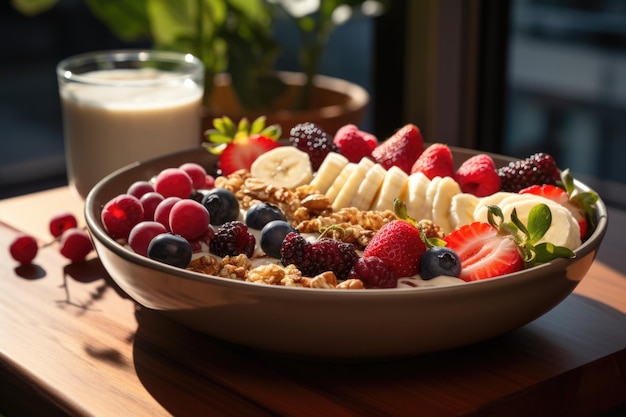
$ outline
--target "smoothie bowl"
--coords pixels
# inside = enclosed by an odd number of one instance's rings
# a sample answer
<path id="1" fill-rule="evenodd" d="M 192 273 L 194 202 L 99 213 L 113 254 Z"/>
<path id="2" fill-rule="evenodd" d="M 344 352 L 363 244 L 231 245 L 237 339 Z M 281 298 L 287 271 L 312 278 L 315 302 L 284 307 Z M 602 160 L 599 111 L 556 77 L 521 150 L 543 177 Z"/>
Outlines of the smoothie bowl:
<path id="1" fill-rule="evenodd" d="M 86 221 L 99 257 L 114 281 L 135 301 L 197 331 L 229 342 L 263 350 L 302 357 L 347 360 L 401 357 L 454 348 L 485 340 L 521 327 L 546 313 L 568 296 L 583 278 L 593 262 L 607 227 L 607 210 L 601 199 L 595 201 L 591 228 L 582 242 L 574 248 L 572 257 L 564 257 L 496 277 L 465 282 L 457 278 L 427 280 L 409 279 L 409 285 L 399 285 L 395 288 L 363 288 L 359 289 L 323 288 L 303 288 L 299 286 L 271 285 L 209 274 L 172 265 L 137 253 L 122 240 L 111 236 L 102 220 L 102 212 L 108 202 L 127 191 L 132 183 L 155 178 L 163 170 L 191 162 L 205 167 L 208 172 L 214 172 L 218 158 L 201 148 L 174 154 L 131 165 L 115 172 L 98 183 L 87 196 L 85 209 Z M 456 166 L 479 152 L 466 149 L 451 148 Z M 513 159 L 490 154 L 498 168 L 506 165 Z M 585 184 L 575 181 L 575 187 L 581 191 L 591 191 Z"/>

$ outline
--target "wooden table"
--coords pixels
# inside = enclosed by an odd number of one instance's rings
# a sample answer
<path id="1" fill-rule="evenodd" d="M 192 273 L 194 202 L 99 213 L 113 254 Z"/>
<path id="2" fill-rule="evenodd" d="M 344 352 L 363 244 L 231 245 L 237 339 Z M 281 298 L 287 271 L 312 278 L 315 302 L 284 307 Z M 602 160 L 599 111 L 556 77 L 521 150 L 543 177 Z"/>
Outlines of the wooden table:
<path id="1" fill-rule="evenodd" d="M 626 275 L 596 261 L 574 294 L 544 316 L 522 328 L 501 337 L 464 348 L 400 360 L 371 363 L 314 363 L 271 355 L 227 344 L 194 332 L 136 304 L 117 288 L 95 257 L 83 264 L 69 265 L 53 244 L 41 250 L 33 267 L 18 267 L 5 250 L 19 231 L 32 233 L 43 241 L 49 240 L 47 224 L 51 216 L 67 209 L 82 217 L 82 204 L 65 187 L 0 201 L 0 286 L 0 412 L 8 417 L 32 415 L 129 416 L 199 415 L 270 416 L 516 416 L 597 415 L 626 402 Z"/>

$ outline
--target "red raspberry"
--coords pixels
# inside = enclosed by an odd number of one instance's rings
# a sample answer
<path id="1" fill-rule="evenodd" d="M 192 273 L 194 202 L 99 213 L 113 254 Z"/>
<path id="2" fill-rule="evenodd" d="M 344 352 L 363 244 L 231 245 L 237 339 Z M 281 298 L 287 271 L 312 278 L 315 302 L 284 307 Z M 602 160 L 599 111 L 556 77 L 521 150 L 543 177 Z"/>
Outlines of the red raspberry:
<path id="1" fill-rule="evenodd" d="M 348 276 L 349 279 L 360 279 L 367 288 L 395 288 L 397 285 L 398 278 L 394 271 L 388 266 L 386 262 L 376 256 L 358 258 Z"/>
<path id="2" fill-rule="evenodd" d="M 61 236 L 60 243 L 60 253 L 72 262 L 79 262 L 84 260 L 93 249 L 93 245 L 90 238 L 89 234 L 84 230 L 74 228 L 66 230 Z"/>
<path id="3" fill-rule="evenodd" d="M 495 167 L 495 163 L 489 155 L 483 154 L 478 154 L 466 160 L 459 168 L 456 173 L 456 180 L 463 192 L 473 194 L 479 197 L 485 197 L 501 190 L 501 180 Z"/>
<path id="4" fill-rule="evenodd" d="M 52 236 L 56 238 L 60 236 L 66 230 L 77 227 L 77 219 L 72 213 L 68 212 L 64 212 L 53 216 L 49 223 L 49 230 Z"/>
<path id="5" fill-rule="evenodd" d="M 210 242 L 210 251 L 215 254 L 222 257 L 229 256 L 236 256 L 240 254 L 244 254 L 250 258 L 252 257 L 256 244 L 256 240 L 254 236 L 248 232 L 248 227 L 243 223 L 239 221 L 232 221 L 223 224 L 218 228 Z"/>
<path id="6" fill-rule="evenodd" d="M 364 157 L 371 157 L 371 153 L 376 147 L 378 142 L 376 137 L 370 133 L 359 130 L 357 126 L 353 124 L 349 124 L 340 128 L 335 135 L 333 141 L 339 152 L 347 158 L 351 162 L 358 162 Z"/>
<path id="7" fill-rule="evenodd" d="M 447 145 L 439 143 L 435 143 L 426 148 L 418 158 L 413 165 L 410 172 L 411 174 L 421 172 L 425 174 L 431 180 L 435 177 L 454 177 L 454 165 L 451 152 Z"/>
<path id="8" fill-rule="evenodd" d="M 116 239 L 118 238 L 127 239 L 132 228 L 138 223 L 144 219 L 144 212 L 143 207 L 139 199 L 129 194 L 121 194 L 107 202 L 103 208 L 101 214 L 101 219 L 104 226 L 109 235 Z"/>
<path id="9" fill-rule="evenodd" d="M 21 264 L 26 265 L 30 264 L 36 256 L 38 251 L 38 246 L 37 242 L 34 237 L 30 235 L 22 234 L 17 237 L 11 244 L 9 248 L 10 253 L 13 258 Z"/>

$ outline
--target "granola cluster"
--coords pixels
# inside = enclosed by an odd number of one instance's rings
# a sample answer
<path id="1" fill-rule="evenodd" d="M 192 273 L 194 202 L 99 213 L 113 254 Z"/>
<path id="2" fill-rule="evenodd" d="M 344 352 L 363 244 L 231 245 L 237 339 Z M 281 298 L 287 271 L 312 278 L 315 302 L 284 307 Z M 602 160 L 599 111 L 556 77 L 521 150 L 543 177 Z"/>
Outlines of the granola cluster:
<path id="1" fill-rule="evenodd" d="M 357 279 L 348 279 L 339 283 L 333 272 L 328 271 L 313 277 L 304 277 L 294 265 L 289 265 L 285 267 L 272 263 L 254 266 L 246 255 L 242 254 L 235 256 L 227 256 L 220 260 L 212 255 L 204 255 L 193 260 L 186 269 L 192 271 L 220 277 L 269 285 L 326 289 L 365 289 L 363 282 Z"/>

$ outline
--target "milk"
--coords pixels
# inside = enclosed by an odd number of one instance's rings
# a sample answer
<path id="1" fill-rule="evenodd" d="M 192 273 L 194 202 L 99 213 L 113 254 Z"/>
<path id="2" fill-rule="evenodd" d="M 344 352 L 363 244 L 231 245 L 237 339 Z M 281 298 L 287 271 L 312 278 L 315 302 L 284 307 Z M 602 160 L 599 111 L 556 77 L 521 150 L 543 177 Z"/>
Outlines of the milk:
<path id="1" fill-rule="evenodd" d="M 69 83 L 59 86 L 63 112 L 67 170 L 69 182 L 83 198 L 100 179 L 117 169 L 131 163 L 199 146 L 201 139 L 201 101 L 203 93 L 203 87 L 189 78 L 184 80 L 169 73 L 151 69 L 115 69 L 93 71 L 80 76 L 90 83 Z M 121 82 L 113 84 L 113 80 Z"/>

